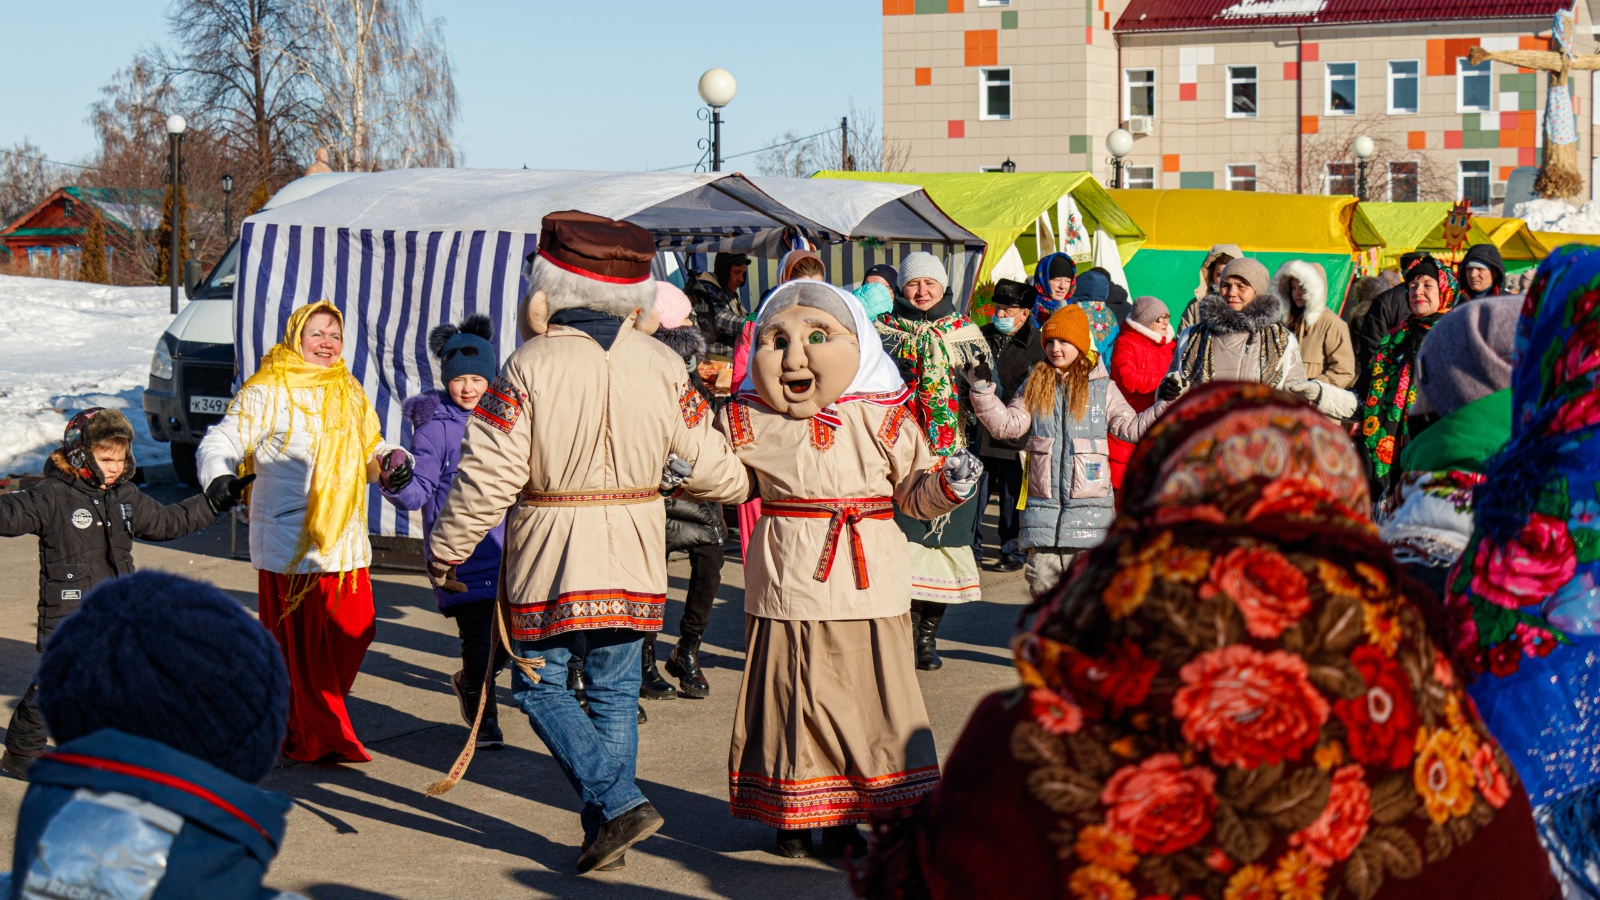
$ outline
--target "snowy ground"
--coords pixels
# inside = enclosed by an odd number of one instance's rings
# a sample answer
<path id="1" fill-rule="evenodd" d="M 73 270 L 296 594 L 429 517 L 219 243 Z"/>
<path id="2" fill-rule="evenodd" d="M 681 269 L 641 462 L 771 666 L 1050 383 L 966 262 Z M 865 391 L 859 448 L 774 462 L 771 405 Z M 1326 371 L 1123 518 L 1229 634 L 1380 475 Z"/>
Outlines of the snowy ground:
<path id="1" fill-rule="evenodd" d="M 1580 208 L 1559 200 L 1537 199 L 1517 205 L 1514 212 L 1516 216 L 1524 220 L 1530 230 L 1577 234 L 1600 234 L 1600 202 L 1593 201 L 1586 203 Z"/>
<path id="2" fill-rule="evenodd" d="M 168 445 L 151 439 L 141 411 L 141 393 L 147 383 L 151 358 L 157 339 L 171 321 L 168 289 L 156 287 L 125 288 L 24 277 L 0 276 L 0 475 L 38 472 L 47 456 L 59 443 L 66 423 L 77 411 L 94 405 L 121 408 L 136 428 L 135 457 L 141 466 L 170 461 Z"/>

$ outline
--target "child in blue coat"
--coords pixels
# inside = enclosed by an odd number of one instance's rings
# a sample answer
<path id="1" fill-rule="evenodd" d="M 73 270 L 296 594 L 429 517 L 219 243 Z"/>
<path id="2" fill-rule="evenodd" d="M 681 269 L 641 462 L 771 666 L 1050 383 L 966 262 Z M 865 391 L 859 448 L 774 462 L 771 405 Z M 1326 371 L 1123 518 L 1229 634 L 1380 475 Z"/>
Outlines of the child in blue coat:
<path id="1" fill-rule="evenodd" d="M 457 325 L 444 323 L 429 333 L 429 349 L 439 362 L 443 391 L 422 393 L 407 400 L 402 409 L 413 430 L 411 451 L 415 459 L 413 480 L 398 492 L 383 491 L 387 500 L 402 510 L 422 510 L 425 542 L 443 505 L 458 468 L 461 444 L 470 415 L 498 371 L 492 324 L 487 316 L 471 315 Z M 463 594 L 434 590 L 441 613 L 455 621 L 460 635 L 463 668 L 452 677 L 452 686 L 460 702 L 462 718 L 470 726 L 475 718 L 492 647 L 496 673 L 507 662 L 492 633 L 504 533 L 503 523 L 496 526 L 456 570 L 456 578 L 469 588 Z M 495 749 L 504 745 L 492 692 L 478 735 L 477 747 Z"/>

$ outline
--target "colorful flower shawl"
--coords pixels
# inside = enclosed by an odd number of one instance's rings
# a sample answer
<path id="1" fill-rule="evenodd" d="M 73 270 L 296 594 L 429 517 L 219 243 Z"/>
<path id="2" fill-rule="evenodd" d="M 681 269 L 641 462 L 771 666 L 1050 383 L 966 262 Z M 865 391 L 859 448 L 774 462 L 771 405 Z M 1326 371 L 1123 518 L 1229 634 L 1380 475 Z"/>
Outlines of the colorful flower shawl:
<path id="1" fill-rule="evenodd" d="M 1015 694 L 1021 720 L 1009 738 L 1012 756 L 1031 769 L 1028 790 L 1056 819 L 1051 835 L 1075 897 L 1370 898 L 1387 882 L 1416 878 L 1431 866 L 1464 865 L 1495 848 L 1465 846 L 1501 814 L 1528 816 L 1526 805 L 1502 811 L 1519 787 L 1509 762 L 1474 711 L 1444 654 L 1433 646 L 1406 582 L 1367 517 L 1367 487 L 1361 457 L 1337 425 L 1290 395 L 1259 384 L 1219 383 L 1197 386 L 1156 424 L 1134 451 L 1112 534 L 1013 645 L 1024 687 Z"/>
<path id="2" fill-rule="evenodd" d="M 955 312 L 938 319 L 920 321 L 902 314 L 897 308 L 878 320 L 887 331 L 885 345 L 897 363 L 902 363 L 906 379 L 913 389 L 910 408 L 918 424 L 922 426 L 935 453 L 946 457 L 966 445 L 961 401 L 954 372 L 971 364 L 978 354 L 988 349 L 987 342 L 976 325 L 967 317 Z"/>
<path id="3" fill-rule="evenodd" d="M 1050 265 L 1054 257 L 1067 255 L 1053 252 L 1040 259 L 1036 265 L 1035 274 L 1030 281 L 1036 292 L 1035 302 L 1031 315 L 1034 326 L 1041 329 L 1050 316 L 1068 302 L 1072 302 L 1072 291 L 1062 300 L 1051 299 L 1048 275 Z"/>
<path id="4" fill-rule="evenodd" d="M 1412 372 L 1416 353 L 1427 333 L 1438 320 L 1455 305 L 1460 295 L 1460 289 L 1455 276 L 1446 266 L 1439 266 L 1441 306 L 1436 313 L 1421 317 L 1410 315 L 1393 331 L 1384 337 L 1373 359 L 1369 372 L 1371 379 L 1365 402 L 1361 434 L 1369 470 L 1375 483 L 1386 484 L 1397 456 L 1409 439 L 1409 412 L 1416 399 L 1417 384 Z"/>
<path id="5" fill-rule="evenodd" d="M 1512 440 L 1484 466 L 1485 483 L 1475 490 L 1476 528 L 1468 548 L 1451 575 L 1448 605 L 1458 631 L 1456 651 L 1465 669 L 1480 676 L 1470 688 L 1485 717 L 1519 765 L 1535 804 L 1550 803 L 1544 836 L 1574 872 L 1600 863 L 1600 837 L 1593 832 L 1600 817 L 1600 743 L 1595 740 L 1595 704 L 1600 692 L 1600 442 L 1600 252 L 1575 246 L 1558 249 L 1542 264 L 1529 290 L 1518 327 L 1512 387 Z M 1592 879 L 1580 878 L 1590 893 L 1600 893 Z"/>

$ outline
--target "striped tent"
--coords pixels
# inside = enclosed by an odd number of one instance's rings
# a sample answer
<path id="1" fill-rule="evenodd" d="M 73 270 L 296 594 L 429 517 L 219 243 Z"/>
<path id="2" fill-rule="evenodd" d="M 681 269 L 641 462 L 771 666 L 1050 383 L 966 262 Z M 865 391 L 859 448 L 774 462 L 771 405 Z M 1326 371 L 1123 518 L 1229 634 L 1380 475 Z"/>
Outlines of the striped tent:
<path id="1" fill-rule="evenodd" d="M 726 249 L 777 257 L 796 238 L 826 245 L 843 237 L 780 204 L 738 174 L 610 173 L 515 170 L 410 170 L 368 174 L 248 218 L 241 229 L 235 299 L 235 345 L 243 382 L 280 337 L 293 308 L 321 299 L 331 300 L 346 316 L 346 358 L 375 406 L 386 437 L 409 441 L 410 426 L 400 416 L 403 399 L 438 387 L 434 363 L 426 349 L 426 336 L 435 325 L 482 312 L 496 322 L 498 350 L 502 359 L 516 347 L 516 309 L 522 290 L 524 261 L 536 250 L 538 226 L 546 213 L 574 209 L 632 222 L 653 233 L 661 251 L 692 252 Z M 420 515 L 399 513 L 371 489 L 368 526 L 375 535 L 420 536 Z"/>

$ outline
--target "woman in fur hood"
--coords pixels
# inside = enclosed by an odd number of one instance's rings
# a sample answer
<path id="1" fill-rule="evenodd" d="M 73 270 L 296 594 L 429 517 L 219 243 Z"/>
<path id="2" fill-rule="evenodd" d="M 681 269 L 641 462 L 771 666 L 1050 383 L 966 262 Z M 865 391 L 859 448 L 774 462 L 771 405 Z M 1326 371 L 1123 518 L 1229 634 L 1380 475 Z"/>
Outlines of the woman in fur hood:
<path id="1" fill-rule="evenodd" d="M 1192 385 L 1222 380 L 1253 381 L 1305 394 L 1317 388 L 1301 388 L 1306 379 L 1299 342 L 1285 322 L 1288 303 L 1272 289 L 1267 269 L 1255 259 L 1242 258 L 1231 261 L 1222 272 L 1222 290 L 1199 301 L 1199 323 L 1181 333 L 1169 372 L 1159 388 L 1159 399 L 1174 400 Z"/>
<path id="2" fill-rule="evenodd" d="M 1354 347 L 1347 323 L 1329 310 L 1326 303 L 1328 291 L 1326 273 L 1320 264 L 1304 260 L 1289 260 L 1280 267 L 1275 276 L 1275 286 L 1278 294 L 1288 302 L 1287 325 L 1300 343 L 1306 377 L 1317 385 L 1312 396 L 1307 396 L 1325 414 L 1337 420 L 1347 419 L 1356 413 L 1359 398 L 1351 391 L 1357 377 Z"/>

